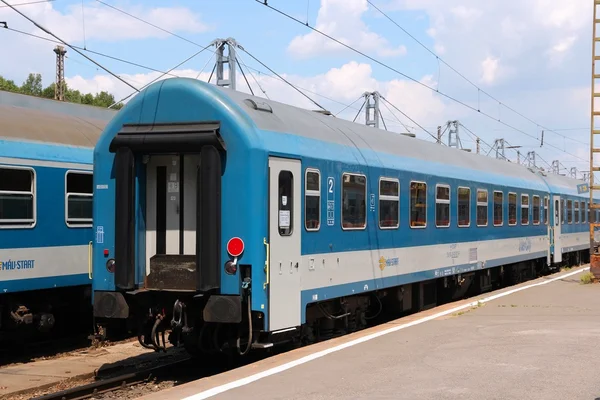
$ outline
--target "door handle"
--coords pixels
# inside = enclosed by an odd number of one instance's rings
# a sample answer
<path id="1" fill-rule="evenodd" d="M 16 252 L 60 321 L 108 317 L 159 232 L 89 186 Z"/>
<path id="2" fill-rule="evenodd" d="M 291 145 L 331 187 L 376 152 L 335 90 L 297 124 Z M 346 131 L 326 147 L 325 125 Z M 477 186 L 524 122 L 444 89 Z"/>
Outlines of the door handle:
<path id="1" fill-rule="evenodd" d="M 296 262 L 295 267 L 297 270 L 299 268 L 299 264 L 300 263 Z"/>

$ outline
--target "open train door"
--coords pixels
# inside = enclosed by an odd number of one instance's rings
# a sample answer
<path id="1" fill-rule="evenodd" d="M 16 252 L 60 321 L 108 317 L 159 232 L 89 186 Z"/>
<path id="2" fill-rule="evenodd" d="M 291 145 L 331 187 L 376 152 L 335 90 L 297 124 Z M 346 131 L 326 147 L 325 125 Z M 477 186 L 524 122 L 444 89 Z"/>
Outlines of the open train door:
<path id="1" fill-rule="evenodd" d="M 562 262 L 562 254 L 561 231 L 561 225 L 562 213 L 560 196 L 556 195 L 552 197 L 553 209 L 552 216 L 552 244 L 551 244 L 553 252 L 553 262 L 556 263 Z"/>
<path id="2" fill-rule="evenodd" d="M 301 286 L 300 273 L 301 239 L 302 226 L 301 219 L 301 164 L 299 160 L 295 160 L 269 157 L 269 242 L 270 246 L 269 297 L 269 332 L 301 325 Z"/>

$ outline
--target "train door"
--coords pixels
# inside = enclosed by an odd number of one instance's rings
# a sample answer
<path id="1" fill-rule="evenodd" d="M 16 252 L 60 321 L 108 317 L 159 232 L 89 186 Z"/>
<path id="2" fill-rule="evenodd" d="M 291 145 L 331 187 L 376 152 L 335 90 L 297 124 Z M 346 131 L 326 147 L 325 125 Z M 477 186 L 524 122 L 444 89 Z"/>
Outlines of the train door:
<path id="1" fill-rule="evenodd" d="M 196 212 L 197 180 L 199 160 L 199 155 L 152 155 L 146 166 L 146 267 L 147 276 L 150 272 L 150 259 L 156 255 L 196 255 Z"/>
<path id="2" fill-rule="evenodd" d="M 553 254 L 553 259 L 554 263 L 562 262 L 562 254 L 561 231 L 561 222 L 562 216 L 561 201 L 560 196 L 553 196 L 553 217 L 552 222 Z"/>
<path id="3" fill-rule="evenodd" d="M 273 331 L 300 325 L 301 321 L 301 304 L 300 257 L 301 251 L 300 247 L 302 227 L 301 218 L 301 161 L 270 157 L 269 162 L 269 242 L 270 246 L 269 297 L 269 330 Z"/>
<path id="4" fill-rule="evenodd" d="M 149 274 L 150 259 L 155 255 L 179 254 L 179 222 L 179 193 L 180 189 L 179 174 L 179 158 L 175 155 L 152 155 L 146 166 L 146 245 L 147 273 Z"/>

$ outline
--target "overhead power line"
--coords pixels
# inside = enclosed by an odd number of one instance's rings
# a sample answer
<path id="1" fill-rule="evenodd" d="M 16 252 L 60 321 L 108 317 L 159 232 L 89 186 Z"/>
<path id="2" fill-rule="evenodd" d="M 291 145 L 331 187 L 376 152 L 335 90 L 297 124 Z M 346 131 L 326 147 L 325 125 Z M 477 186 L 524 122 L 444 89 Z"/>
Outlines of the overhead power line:
<path id="1" fill-rule="evenodd" d="M 12 4 L 13 7 L 17 7 L 21 6 L 37 4 L 44 3 L 49 3 L 57 0 L 36 0 L 38 1 L 33 1 L 20 3 Z M 4 8 L 9 7 L 9 5 L 0 5 L 0 8 Z"/>
<path id="2" fill-rule="evenodd" d="M 372 0 L 367 0 L 368 3 L 393 24 L 403 31 L 406 34 L 437 59 L 437 60 L 445 65 L 470 84 L 479 91 L 509 110 L 535 125 L 547 131 L 554 133 L 559 136 L 584 144 L 589 144 L 559 133 L 555 130 L 548 128 L 544 126 L 504 103 L 473 82 L 463 74 L 457 70 L 424 44 L 411 34 L 387 14 L 374 4 Z"/>
<path id="3" fill-rule="evenodd" d="M 416 79 L 381 61 L 380 61 L 353 47 L 312 26 L 281 10 L 268 4 L 266 0 L 256 0 L 254 1 L 266 7 L 295 22 L 300 24 L 354 52 L 402 76 L 411 81 L 436 93 L 469 109 L 477 112 L 499 123 L 536 140 L 537 142 L 538 138 L 531 134 L 503 121 L 452 96 L 426 84 Z M 558 147 L 548 143 L 547 145 L 581 160 L 584 159 Z"/>
<path id="4" fill-rule="evenodd" d="M 174 77 L 178 77 L 180 76 L 168 71 L 165 71 L 142 64 L 125 59 L 113 56 L 108 54 L 77 46 L 71 45 L 79 50 L 117 61 L 126 64 L 167 75 Z M 12 28 L 5 28 L 6 30 L 21 34 L 41 40 L 47 41 L 51 43 L 60 44 L 62 42 L 45 37 L 27 32 Z M 298 88 L 343 106 L 347 106 L 347 104 L 297 85 L 292 84 Z M 243 62 L 243 60 L 239 60 L 246 68 L 261 74 L 270 78 L 280 80 L 279 78 L 266 72 L 248 65 Z M 260 83 L 256 79 L 252 73 L 251 75 L 258 86 L 261 87 Z M 71 57 L 67 57 L 72 60 L 79 63 L 81 62 Z M 266 93 L 264 89 L 260 88 L 267 98 L 269 97 Z M 206 49 L 212 52 L 214 57 L 214 51 L 210 49 Z"/>
<path id="5" fill-rule="evenodd" d="M 157 69 L 141 64 L 99 52 L 73 45 L 70 46 L 70 47 L 93 54 L 97 55 L 117 61 L 134 66 L 145 69 L 155 72 L 164 73 L 164 71 Z M 5 28 L 6 30 L 29 36 L 35 38 L 57 44 L 62 44 L 61 42 L 48 38 L 12 28 Z M 170 74 L 168 74 L 175 77 L 178 75 Z"/>
<path id="6" fill-rule="evenodd" d="M 186 63 L 197 56 L 204 51 L 213 44 L 211 43 L 178 64 L 151 81 L 143 86 L 138 90 L 140 91 L 149 86 L 153 83 L 157 81 L 175 69 Z M 117 104 L 121 103 L 121 102 L 126 100 L 134 94 L 136 92 L 132 93 L 121 100 L 118 101 L 109 106 L 108 108 L 111 108 Z"/>
<path id="7" fill-rule="evenodd" d="M 162 31 L 187 42 L 194 45 L 201 47 L 201 45 L 193 41 L 175 33 L 165 29 L 152 23 L 134 15 L 119 8 L 100 0 L 96 0 L 97 2 L 106 6 L 116 11 L 124 14 L 139 21 Z M 325 111 L 328 111 L 315 101 L 286 80 L 270 68 L 255 57 L 241 46 L 238 46 L 239 49 L 243 51 L 256 61 L 273 73 L 278 76 L 281 80 L 290 85 L 290 86 L 317 106 Z"/>
<path id="8" fill-rule="evenodd" d="M 71 48 L 76 52 L 107 72 L 128 86 L 137 91 L 139 90 L 120 77 L 97 62 L 63 40 L 56 35 L 51 32 L 47 29 L 38 24 L 32 19 L 24 14 L 8 3 L 4 0 L 0 0 L 7 6 L 16 12 L 29 21 L 41 30 L 53 37 L 59 41 L 63 44 Z"/>

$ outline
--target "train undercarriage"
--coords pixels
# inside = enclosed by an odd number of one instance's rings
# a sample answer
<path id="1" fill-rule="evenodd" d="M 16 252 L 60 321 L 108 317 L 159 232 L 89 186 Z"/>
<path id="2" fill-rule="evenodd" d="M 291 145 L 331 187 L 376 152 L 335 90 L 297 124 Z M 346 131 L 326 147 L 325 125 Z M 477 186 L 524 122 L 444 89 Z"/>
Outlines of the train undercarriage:
<path id="1" fill-rule="evenodd" d="M 91 290 L 90 286 L 49 289 L 5 294 L 0 295 L 0 340 L 3 345 L 10 343 L 16 344 L 29 342 L 33 340 L 64 336 L 65 334 L 82 333 L 88 331 L 92 323 L 90 302 Z"/>
<path id="2" fill-rule="evenodd" d="M 265 332 L 263 314 L 249 309 L 248 300 L 251 295 L 251 284 L 244 285 L 244 294 L 240 298 L 242 311 L 240 315 L 226 317 L 231 322 L 205 321 L 206 306 L 211 296 L 184 295 L 174 292 L 158 292 L 147 291 L 130 298 L 130 311 L 137 321 L 136 328 L 140 342 L 146 347 L 165 352 L 167 341 L 174 346 L 183 346 L 190 354 L 201 356 L 221 354 L 230 357 L 245 355 L 252 349 L 270 349 L 277 345 L 288 344 L 295 346 L 305 345 L 336 337 L 449 302 L 467 298 L 530 280 L 555 271 L 562 267 L 578 266 L 588 261 L 589 255 L 586 250 L 564 254 L 562 264 L 549 267 L 544 259 L 528 261 L 393 287 L 371 292 L 309 304 L 306 310 L 306 321 L 304 325 L 277 332 Z M 250 272 L 245 271 L 247 284 Z"/>

